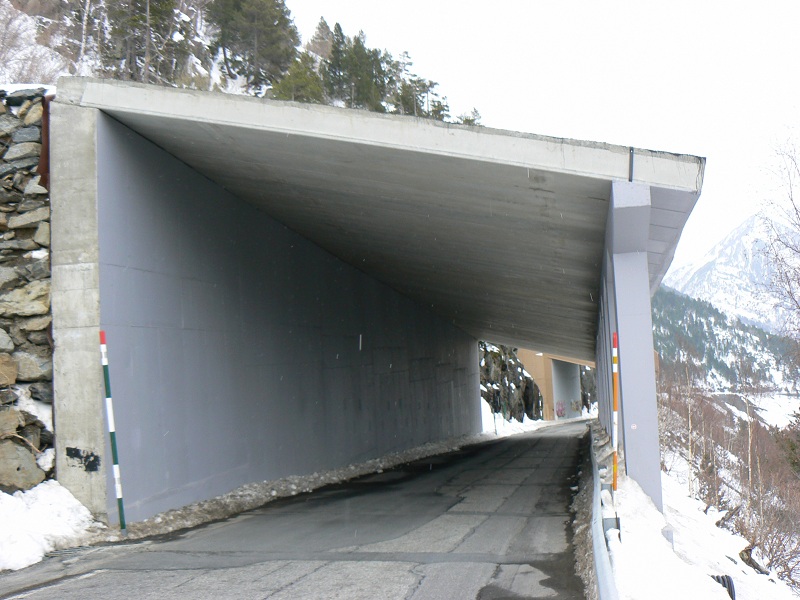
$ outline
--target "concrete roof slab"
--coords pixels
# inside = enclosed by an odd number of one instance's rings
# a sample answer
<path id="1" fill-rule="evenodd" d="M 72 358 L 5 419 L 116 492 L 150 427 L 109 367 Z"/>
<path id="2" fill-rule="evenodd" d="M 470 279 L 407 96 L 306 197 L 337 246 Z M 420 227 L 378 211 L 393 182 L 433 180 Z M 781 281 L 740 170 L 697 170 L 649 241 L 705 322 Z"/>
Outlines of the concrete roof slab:
<path id="1" fill-rule="evenodd" d="M 433 309 L 478 338 L 510 343 L 583 360 L 593 360 L 600 283 L 611 182 L 629 178 L 631 148 L 356 111 L 119 82 L 72 78 L 60 80 L 57 101 L 102 110 L 236 195 L 345 261 Z M 657 285 L 670 263 L 675 243 L 702 186 L 704 160 L 697 157 L 634 149 L 633 180 L 651 186 L 651 252 L 651 285 Z"/>

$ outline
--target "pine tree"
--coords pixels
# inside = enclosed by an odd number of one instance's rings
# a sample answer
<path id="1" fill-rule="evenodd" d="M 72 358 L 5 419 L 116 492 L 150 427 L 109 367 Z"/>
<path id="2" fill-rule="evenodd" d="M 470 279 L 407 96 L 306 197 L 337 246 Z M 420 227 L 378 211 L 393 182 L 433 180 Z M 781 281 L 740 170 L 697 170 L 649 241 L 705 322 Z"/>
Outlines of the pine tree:
<path id="1" fill-rule="evenodd" d="M 340 24 L 337 22 L 334 27 L 331 43 L 331 47 L 329 57 L 324 61 L 321 69 L 325 90 L 329 97 L 333 100 L 345 100 L 345 89 L 349 87 L 348 76 L 347 58 L 349 51 L 350 40 L 344 34 Z"/>
<path id="2" fill-rule="evenodd" d="M 181 31 L 182 25 L 175 17 L 178 0 L 122 0 L 114 3 L 106 3 L 107 16 L 110 27 L 107 46 L 105 50 L 104 61 L 107 70 L 124 79 L 132 79 L 145 82 L 169 82 L 174 81 L 175 74 L 182 66 L 189 52 L 186 37 Z"/>
<path id="3" fill-rule="evenodd" d="M 436 90 L 438 83 L 420 77 L 412 73 L 410 69 L 413 63 L 408 52 L 404 51 L 396 61 L 390 60 L 385 61 L 389 75 L 388 82 L 389 98 L 393 106 L 392 111 L 396 114 L 410 115 L 443 121 L 449 118 L 449 106 L 446 98 L 441 98 Z"/>
<path id="4" fill-rule="evenodd" d="M 229 54 L 229 49 L 237 47 L 241 44 L 241 37 L 235 25 L 236 16 L 241 9 L 242 0 L 213 0 L 207 9 L 207 16 L 210 22 L 218 28 L 211 49 L 222 51 L 226 74 L 234 75 L 233 65 L 231 64 L 232 58 Z"/>
<path id="5" fill-rule="evenodd" d="M 390 86 L 392 61 L 390 55 L 379 50 L 369 48 L 366 44 L 366 37 L 363 31 L 353 38 L 345 36 L 339 23 L 334 26 L 330 55 L 328 59 L 323 61 L 322 76 L 326 92 L 331 101 L 338 101 L 351 108 L 360 108 L 380 112 L 385 112 L 384 103 Z"/>
<path id="6" fill-rule="evenodd" d="M 350 83 L 350 108 L 366 108 L 372 111 L 379 112 L 385 112 L 383 104 L 387 89 L 387 72 L 385 68 L 384 56 L 378 49 L 371 49 L 366 46 L 366 35 L 362 31 L 353 39 L 348 58 L 348 67 Z"/>
<path id="7" fill-rule="evenodd" d="M 286 73 L 296 57 L 299 36 L 284 0 L 215 0 L 209 7 L 208 18 L 219 29 L 212 47 L 222 50 L 228 76 L 245 76 L 248 88 L 258 93 L 275 83 Z"/>
<path id="8" fill-rule="evenodd" d="M 480 125 L 481 116 L 477 109 L 478 108 L 473 108 L 470 114 L 463 114 L 458 117 L 457 122 L 461 124 L 468 125 L 476 126 Z"/>
<path id="9" fill-rule="evenodd" d="M 273 97 L 277 99 L 320 104 L 324 103 L 324 93 L 322 80 L 316 70 L 315 59 L 310 53 L 304 51 L 293 64 L 285 76 L 273 87 Z"/>
<path id="10" fill-rule="evenodd" d="M 447 121 L 450 117 L 449 111 L 450 109 L 447 98 L 446 96 L 441 98 L 437 98 L 431 101 L 430 116 L 433 119 L 441 121 Z"/>
<path id="11" fill-rule="evenodd" d="M 307 42 L 305 47 L 307 51 L 314 54 L 322 60 L 327 60 L 330 56 L 333 44 L 333 34 L 325 19 L 321 17 L 314 34 L 311 39 Z"/>
<path id="12" fill-rule="evenodd" d="M 422 108 L 418 101 L 418 95 L 417 90 L 413 83 L 403 79 L 399 84 L 396 94 L 394 98 L 395 108 L 394 112 L 405 115 L 420 115 Z"/>

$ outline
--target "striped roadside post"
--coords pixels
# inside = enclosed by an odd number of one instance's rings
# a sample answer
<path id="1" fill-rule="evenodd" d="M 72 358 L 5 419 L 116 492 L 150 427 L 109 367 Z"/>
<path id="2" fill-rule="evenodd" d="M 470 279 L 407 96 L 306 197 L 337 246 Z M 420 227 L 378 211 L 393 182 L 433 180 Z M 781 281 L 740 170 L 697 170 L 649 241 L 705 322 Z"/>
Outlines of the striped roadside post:
<path id="1" fill-rule="evenodd" d="M 101 361 L 103 368 L 106 396 L 105 400 L 110 441 L 112 453 L 113 465 L 113 471 L 119 516 L 120 530 L 123 535 L 127 534 L 120 472 L 116 439 L 115 424 L 107 353 L 106 336 L 105 332 L 100 330 Z"/>
<path id="2" fill-rule="evenodd" d="M 612 442 L 613 454 L 613 482 L 612 487 L 613 491 L 617 491 L 618 481 L 618 422 L 619 400 L 619 369 L 618 346 L 618 335 L 616 331 L 613 333 L 612 354 L 612 370 L 613 392 Z"/>

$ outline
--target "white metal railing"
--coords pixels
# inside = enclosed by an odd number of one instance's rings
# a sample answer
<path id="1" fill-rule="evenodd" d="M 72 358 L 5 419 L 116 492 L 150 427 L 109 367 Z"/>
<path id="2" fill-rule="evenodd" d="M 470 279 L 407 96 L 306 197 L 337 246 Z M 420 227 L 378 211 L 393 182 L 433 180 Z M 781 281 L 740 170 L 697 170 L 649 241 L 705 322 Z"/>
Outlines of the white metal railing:
<path id="1" fill-rule="evenodd" d="M 619 599 L 607 545 L 603 523 L 603 515 L 601 501 L 601 484 L 597 461 L 595 454 L 594 431 L 591 427 L 591 451 L 593 487 L 591 527 L 595 575 L 597 583 L 599 600 L 615 600 Z"/>

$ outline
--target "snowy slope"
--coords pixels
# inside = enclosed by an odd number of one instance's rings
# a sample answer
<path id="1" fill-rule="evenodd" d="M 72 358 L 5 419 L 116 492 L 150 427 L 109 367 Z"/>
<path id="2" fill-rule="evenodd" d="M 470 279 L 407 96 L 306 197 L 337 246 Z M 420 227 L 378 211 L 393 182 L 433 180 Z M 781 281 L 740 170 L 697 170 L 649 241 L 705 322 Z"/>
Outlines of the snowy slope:
<path id="1" fill-rule="evenodd" d="M 24 81 L 39 81 L 52 84 L 60 75 L 68 73 L 68 61 L 56 51 L 37 42 L 37 23 L 35 18 L 15 9 L 8 0 L 0 0 L 0 72 L 0 84 Z"/>
<path id="2" fill-rule="evenodd" d="M 688 496 L 685 476 L 676 469 L 670 474 L 662 473 L 664 512 L 663 516 L 636 482 L 628 477 L 622 477 L 615 501 L 620 519 L 621 531 L 612 530 L 608 532 L 612 563 L 621 600 L 730 599 L 727 593 L 710 575 L 729 575 L 733 578 L 737 600 L 791 600 L 797 598 L 786 584 L 773 575 L 761 575 L 743 563 L 738 553 L 749 544 L 746 539 L 714 525 L 721 515 L 712 508 L 707 510 L 704 503 Z M 662 532 L 665 528 L 672 533 L 672 546 Z"/>
<path id="3" fill-rule="evenodd" d="M 768 235 L 767 226 L 762 217 L 757 215 L 749 218 L 697 261 L 668 272 L 663 283 L 691 297 L 707 301 L 723 312 L 737 316 L 745 322 L 757 325 L 771 332 L 777 332 L 782 319 L 782 312 L 775 308 L 776 300 L 767 289 L 771 273 L 764 251 Z"/>
<path id="4" fill-rule="evenodd" d="M 655 348 L 659 355 L 660 381 L 663 389 L 676 385 L 685 379 L 687 366 L 692 376 L 694 385 L 706 391 L 737 394 L 746 391 L 751 394 L 780 393 L 797 395 L 800 391 L 800 371 L 792 358 L 797 353 L 796 343 L 789 338 L 768 332 L 755 326 L 746 324 L 722 312 L 708 302 L 690 297 L 662 285 L 652 297 L 653 337 Z"/>

